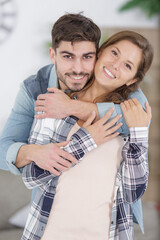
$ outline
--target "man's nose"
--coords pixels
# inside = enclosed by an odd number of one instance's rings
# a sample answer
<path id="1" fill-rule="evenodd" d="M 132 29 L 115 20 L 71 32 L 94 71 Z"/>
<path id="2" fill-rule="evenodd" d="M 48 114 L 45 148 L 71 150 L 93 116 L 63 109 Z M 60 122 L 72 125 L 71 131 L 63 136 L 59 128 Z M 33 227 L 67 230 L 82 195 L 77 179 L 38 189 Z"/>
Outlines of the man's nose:
<path id="1" fill-rule="evenodd" d="M 76 59 L 73 64 L 72 70 L 78 74 L 82 72 L 83 72 L 83 64 L 81 60 L 82 59 Z"/>

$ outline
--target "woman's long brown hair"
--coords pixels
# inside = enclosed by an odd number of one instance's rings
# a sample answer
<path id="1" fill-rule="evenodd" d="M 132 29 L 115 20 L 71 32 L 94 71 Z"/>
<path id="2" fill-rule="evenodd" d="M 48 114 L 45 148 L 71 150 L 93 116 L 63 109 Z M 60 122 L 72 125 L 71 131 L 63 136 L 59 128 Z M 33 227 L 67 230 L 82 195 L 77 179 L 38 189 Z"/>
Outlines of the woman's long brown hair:
<path id="1" fill-rule="evenodd" d="M 127 40 L 139 47 L 142 52 L 142 58 L 139 65 L 135 78 L 137 78 L 137 81 L 129 86 L 126 85 L 126 84 L 116 89 L 112 92 L 108 94 L 105 94 L 101 95 L 95 99 L 94 99 L 93 103 L 107 102 L 120 103 L 128 98 L 128 95 L 132 92 L 136 91 L 138 88 L 140 83 L 143 79 L 146 73 L 150 67 L 153 59 L 153 50 L 151 45 L 146 38 L 136 32 L 132 31 L 122 31 L 113 35 L 104 42 L 99 49 L 98 54 L 99 55 L 102 53 L 105 48 L 118 42 L 123 40 Z M 84 92 L 93 84 L 94 78 L 84 87 L 85 88 L 79 92 Z M 74 92 L 69 95 L 72 99 L 75 94 Z"/>

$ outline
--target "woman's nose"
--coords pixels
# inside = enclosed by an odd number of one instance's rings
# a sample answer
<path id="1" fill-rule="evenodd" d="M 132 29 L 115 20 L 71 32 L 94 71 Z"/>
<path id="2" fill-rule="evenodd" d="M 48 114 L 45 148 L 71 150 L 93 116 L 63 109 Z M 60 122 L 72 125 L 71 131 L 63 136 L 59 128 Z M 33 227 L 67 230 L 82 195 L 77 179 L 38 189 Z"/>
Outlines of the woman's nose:
<path id="1" fill-rule="evenodd" d="M 112 65 L 116 71 L 117 70 L 118 70 L 121 64 L 122 63 L 118 60 L 117 60 L 113 62 Z"/>

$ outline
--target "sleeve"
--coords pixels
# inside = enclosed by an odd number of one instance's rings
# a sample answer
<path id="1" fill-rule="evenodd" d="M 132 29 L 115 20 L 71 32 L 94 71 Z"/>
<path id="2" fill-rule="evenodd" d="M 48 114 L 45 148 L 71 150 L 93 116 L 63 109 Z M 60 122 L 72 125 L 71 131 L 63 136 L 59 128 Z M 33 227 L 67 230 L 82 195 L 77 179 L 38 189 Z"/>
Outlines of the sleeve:
<path id="1" fill-rule="evenodd" d="M 88 152 L 92 150 L 97 147 L 97 146 L 93 139 L 89 133 L 85 128 L 81 127 L 78 131 L 71 136 L 71 141 L 64 147 L 62 147 L 62 149 L 71 154 L 79 161 L 81 161 L 84 155 Z"/>
<path id="2" fill-rule="evenodd" d="M 128 141 L 124 146 L 122 150 L 122 157 L 124 161 L 122 163 L 121 175 L 122 179 L 123 193 L 125 201 L 129 203 L 133 203 L 142 197 L 146 189 L 148 181 L 149 170 L 148 167 L 148 128 L 146 127 L 139 127 L 135 128 L 130 128 L 130 136 Z"/>
<path id="3" fill-rule="evenodd" d="M 111 102 L 112 103 L 108 102 L 110 103 L 97 103 L 98 110 L 100 118 L 102 118 L 109 109 L 113 107 L 115 109 L 111 117 L 111 119 L 115 117 L 116 115 L 121 114 L 122 116 L 122 118 L 117 122 L 123 122 L 123 123 L 122 127 L 117 130 L 117 131 L 123 135 L 129 135 L 129 130 L 124 118 L 123 113 L 121 109 L 120 104 L 115 104 Z M 143 93 L 141 89 L 140 88 L 136 91 L 131 93 L 128 98 L 130 99 L 133 98 L 138 98 L 136 99 L 140 102 L 144 109 L 145 109 L 145 105 L 144 107 L 145 102 L 148 102 L 146 97 Z"/>
<path id="4" fill-rule="evenodd" d="M 98 146 L 96 144 L 94 141 L 91 136 L 86 129 L 82 127 L 76 133 L 72 135 L 71 140 L 66 146 L 61 149 L 65 150 L 71 154 L 80 161 L 84 155 L 85 154 Z M 52 180 L 53 178 L 57 179 L 57 176 L 54 175 L 50 173 L 50 172 L 40 168 L 33 162 L 24 167 L 23 169 L 22 176 L 23 181 L 27 188 L 31 189 L 38 186 L 39 187 L 44 187 L 41 185 L 46 185 L 48 181 Z M 49 133 L 45 132 L 50 128 L 44 128 L 45 124 L 41 123 L 45 121 L 45 119 L 43 120 L 35 120 L 31 131 L 30 142 L 31 143 L 45 144 L 47 140 L 47 138 L 50 139 L 49 134 Z M 52 134 L 51 133 L 53 139 L 53 132 Z M 44 136 L 45 138 L 42 137 Z"/>
<path id="5" fill-rule="evenodd" d="M 23 168 L 22 175 L 22 179 L 27 188 L 32 189 L 36 187 L 40 187 L 43 185 L 47 184 L 49 180 L 50 180 L 57 177 L 56 176 L 50 173 L 50 172 L 40 168 L 33 162 L 30 163 Z M 29 140 L 28 139 L 29 144 L 37 144 L 42 145 L 47 144 L 51 142 L 51 137 L 54 138 L 54 134 L 53 136 L 54 131 L 50 131 L 49 124 L 51 124 L 53 130 L 55 127 L 55 119 L 51 120 L 47 118 L 43 119 L 38 119 L 38 120 L 34 118 L 34 119 L 30 133 Z"/>
<path id="6" fill-rule="evenodd" d="M 50 172 L 40 168 L 33 162 L 31 162 L 31 163 L 27 165 L 23 168 L 22 175 L 22 179 L 24 183 L 28 189 L 32 189 L 36 187 L 41 187 L 42 185 L 46 185 L 48 182 L 54 178 L 57 179 L 58 177 L 50 173 Z"/>
<path id="7" fill-rule="evenodd" d="M 13 164 L 15 163 L 17 154 L 21 146 L 27 143 L 29 135 L 33 120 L 34 114 L 34 101 L 29 95 L 23 83 L 21 86 L 16 98 L 15 102 L 10 115 L 1 134 L 0 139 L 0 168 L 4 170 L 9 170 L 13 173 L 15 174 L 19 174 L 22 172 Z"/>

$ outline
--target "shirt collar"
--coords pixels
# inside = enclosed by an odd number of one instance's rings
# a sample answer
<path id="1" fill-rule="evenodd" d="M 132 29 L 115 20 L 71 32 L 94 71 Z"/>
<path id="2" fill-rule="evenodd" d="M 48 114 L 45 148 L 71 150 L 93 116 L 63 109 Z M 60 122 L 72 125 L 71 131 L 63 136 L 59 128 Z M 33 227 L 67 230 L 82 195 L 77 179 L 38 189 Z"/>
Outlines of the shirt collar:
<path id="1" fill-rule="evenodd" d="M 49 79 L 48 87 L 50 88 L 53 87 L 57 87 L 58 89 L 58 81 L 56 71 L 55 65 L 52 66 L 54 67 L 52 67 Z"/>

